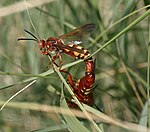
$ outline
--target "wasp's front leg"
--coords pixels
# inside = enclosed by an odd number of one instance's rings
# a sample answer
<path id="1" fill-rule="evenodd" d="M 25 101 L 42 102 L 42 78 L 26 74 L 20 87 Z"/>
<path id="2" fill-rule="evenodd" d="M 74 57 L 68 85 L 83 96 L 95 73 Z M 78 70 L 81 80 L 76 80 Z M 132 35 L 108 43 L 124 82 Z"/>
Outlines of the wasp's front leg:
<path id="1" fill-rule="evenodd" d="M 59 58 L 59 66 L 57 63 L 57 68 L 58 66 L 61 70 L 62 64 L 62 54 L 61 53 L 57 53 L 56 55 L 52 57 L 52 61 L 54 62 L 55 60 Z"/>

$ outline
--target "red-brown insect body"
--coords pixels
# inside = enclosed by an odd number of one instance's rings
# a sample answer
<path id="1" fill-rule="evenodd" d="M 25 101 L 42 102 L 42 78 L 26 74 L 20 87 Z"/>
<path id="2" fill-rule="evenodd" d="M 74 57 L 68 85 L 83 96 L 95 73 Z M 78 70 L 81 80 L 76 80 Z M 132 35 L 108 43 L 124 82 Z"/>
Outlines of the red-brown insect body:
<path id="1" fill-rule="evenodd" d="M 51 37 L 49 37 L 46 41 L 44 40 L 40 40 L 38 43 L 39 49 L 42 51 L 41 54 L 49 54 L 53 53 L 57 54 L 62 50 L 59 49 L 59 45 L 63 45 L 62 41 L 60 40 L 62 39 Z"/>
<path id="2" fill-rule="evenodd" d="M 79 100 L 81 102 L 87 104 L 91 106 L 94 104 L 93 93 L 92 94 L 93 90 L 93 86 L 95 82 L 95 64 L 92 59 L 92 57 L 90 58 L 86 60 L 85 59 L 86 69 L 85 76 L 80 79 L 77 81 L 76 82 L 72 80 L 72 77 L 69 73 L 68 77 L 69 83 L 71 86 L 75 95 Z M 70 103 L 69 101 L 68 103 Z"/>
<path id="3" fill-rule="evenodd" d="M 52 53 L 56 55 L 57 56 L 61 53 L 64 53 L 74 58 L 79 59 L 84 59 L 88 57 L 90 55 L 89 52 L 82 47 L 78 45 L 72 44 L 71 42 L 65 45 L 63 41 L 64 40 L 62 40 L 59 38 L 49 37 L 46 41 L 42 40 L 39 41 L 38 44 L 40 51 L 41 49 L 41 54 L 50 54 Z M 57 60 L 58 57 L 56 57 Z"/>
<path id="4" fill-rule="evenodd" d="M 53 58 L 55 57 L 54 61 L 59 57 L 61 56 L 61 53 L 64 53 L 74 58 L 79 59 L 84 59 L 89 58 L 86 60 L 85 61 L 86 67 L 85 76 L 80 79 L 79 80 L 75 82 L 72 79 L 72 75 L 71 77 L 70 73 L 68 79 L 71 86 L 75 95 L 79 100 L 81 102 L 90 105 L 91 107 L 94 103 L 92 91 L 93 91 L 93 86 L 95 82 L 95 64 L 92 59 L 92 57 L 88 58 L 90 55 L 89 52 L 82 47 L 81 46 L 70 43 L 69 43 L 65 45 L 63 41 L 64 40 L 58 39 L 60 38 L 49 37 L 46 41 L 42 40 L 39 41 L 38 45 L 41 51 L 43 51 L 40 53 L 48 55 L 52 53 L 56 54 L 55 55 Z M 73 103 L 75 102 L 67 101 L 68 102 L 68 106 L 77 108 L 76 107 L 76 104 Z"/>
<path id="5" fill-rule="evenodd" d="M 55 60 L 59 58 L 60 62 L 60 66 L 62 62 L 62 53 L 64 53 L 74 58 L 79 59 L 85 59 L 85 63 L 86 67 L 85 76 L 80 79 L 77 81 L 76 82 L 72 80 L 72 76 L 67 72 L 63 70 L 60 70 L 68 73 L 68 79 L 73 91 L 75 95 L 79 100 L 81 102 L 92 106 L 94 104 L 93 95 L 92 90 L 93 92 L 93 86 L 95 82 L 95 71 L 94 73 L 95 68 L 95 64 L 90 56 L 89 52 L 82 47 L 77 44 L 84 42 L 82 41 L 84 38 L 88 38 L 89 36 L 96 28 L 95 24 L 87 24 L 73 30 L 68 33 L 61 36 L 57 38 L 53 37 L 49 37 L 46 41 L 44 40 L 40 40 L 33 35 L 33 34 L 26 30 L 24 30 L 34 38 L 21 38 L 17 40 L 33 40 L 37 42 L 38 42 L 38 46 L 41 51 L 41 54 L 44 54 L 49 56 L 52 60 L 52 65 L 55 64 L 58 66 L 55 62 Z M 69 106 L 76 108 L 77 106 L 74 102 L 70 101 L 67 101 Z"/>
<path id="6" fill-rule="evenodd" d="M 93 105 L 93 94 L 92 96 L 93 87 L 95 80 L 95 72 L 94 74 L 95 65 L 92 59 L 92 57 L 86 60 L 85 60 L 86 68 L 85 76 L 78 80 L 79 81 L 73 82 L 72 80 L 72 76 L 70 75 L 68 79 L 70 84 L 72 88 L 74 93 L 79 100 L 81 102 L 89 105 Z M 64 45 L 64 43 L 61 39 L 52 37 L 49 37 L 46 41 L 42 40 L 39 41 L 38 45 L 40 49 L 42 54 L 49 54 L 54 53 L 55 55 L 56 56 L 60 55 L 60 53 L 64 53 L 74 58 L 78 59 L 86 59 L 86 58 L 90 56 L 89 52 L 82 47 L 81 46 L 70 43 L 69 43 L 66 45 Z M 57 59 L 59 57 L 54 57 Z"/>

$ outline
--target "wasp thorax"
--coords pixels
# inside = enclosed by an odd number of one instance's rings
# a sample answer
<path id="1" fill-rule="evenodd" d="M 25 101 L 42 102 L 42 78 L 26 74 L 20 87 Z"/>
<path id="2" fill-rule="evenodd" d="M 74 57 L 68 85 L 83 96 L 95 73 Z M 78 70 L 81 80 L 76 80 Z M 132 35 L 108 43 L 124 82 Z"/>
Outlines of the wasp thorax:
<path id="1" fill-rule="evenodd" d="M 52 37 L 49 37 L 46 41 L 46 49 L 50 51 L 52 52 L 50 53 L 56 52 L 58 50 L 57 47 L 57 39 Z"/>

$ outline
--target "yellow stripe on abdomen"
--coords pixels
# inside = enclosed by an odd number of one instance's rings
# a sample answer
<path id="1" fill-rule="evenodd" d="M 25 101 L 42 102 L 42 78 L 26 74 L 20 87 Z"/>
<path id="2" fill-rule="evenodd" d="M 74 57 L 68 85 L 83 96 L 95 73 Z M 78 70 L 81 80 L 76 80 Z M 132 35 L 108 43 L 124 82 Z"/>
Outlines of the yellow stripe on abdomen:
<path id="1" fill-rule="evenodd" d="M 64 49 L 69 55 L 77 59 L 84 59 L 90 56 L 89 52 L 82 47 L 78 45 L 70 44 L 66 45 L 68 46 L 78 50 L 82 50 L 80 51 L 84 53 L 82 53 L 75 51 L 71 50 L 73 51 L 67 50 L 69 49 Z"/>

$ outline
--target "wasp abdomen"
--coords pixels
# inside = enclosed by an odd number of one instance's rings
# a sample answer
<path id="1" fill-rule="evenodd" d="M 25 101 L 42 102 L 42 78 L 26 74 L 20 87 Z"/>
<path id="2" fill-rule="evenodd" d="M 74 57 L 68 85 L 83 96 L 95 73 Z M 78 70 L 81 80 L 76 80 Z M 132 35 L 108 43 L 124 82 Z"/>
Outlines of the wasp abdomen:
<path id="1" fill-rule="evenodd" d="M 67 54 L 74 58 L 79 59 L 85 59 L 90 56 L 89 52 L 82 47 L 78 45 L 73 44 L 69 44 L 66 46 L 70 47 L 70 49 L 68 48 L 64 48 L 63 51 Z"/>

